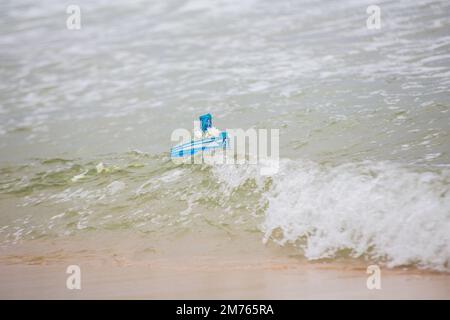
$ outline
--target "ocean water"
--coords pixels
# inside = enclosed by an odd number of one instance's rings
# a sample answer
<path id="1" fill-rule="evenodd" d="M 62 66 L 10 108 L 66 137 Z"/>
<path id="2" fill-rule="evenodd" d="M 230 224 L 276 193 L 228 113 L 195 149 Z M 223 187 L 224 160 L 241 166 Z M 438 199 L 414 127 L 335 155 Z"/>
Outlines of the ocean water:
<path id="1" fill-rule="evenodd" d="M 308 260 L 348 258 L 362 259 L 391 266 L 409 266 L 449 272 L 450 268 L 450 1 L 377 1 L 381 11 L 381 29 L 368 29 L 366 8 L 374 3 L 365 0 L 321 1 L 222 0 L 100 1 L 14 0 L 0 3 L 0 247 L 10 249 L 23 243 L 84 237 L 98 238 L 140 234 L 150 244 L 158 239 L 175 240 L 181 234 L 224 232 L 234 238 L 256 235 L 254 243 L 241 246 L 264 246 L 270 243 L 292 248 Z M 175 164 L 169 159 L 170 135 L 177 128 L 193 129 L 193 120 L 209 111 L 217 128 L 272 128 L 280 130 L 280 171 L 272 176 L 261 176 L 258 165 L 201 165 Z M 69 30 L 66 26 L 68 4 L 78 4 L 81 10 L 81 30 Z"/>

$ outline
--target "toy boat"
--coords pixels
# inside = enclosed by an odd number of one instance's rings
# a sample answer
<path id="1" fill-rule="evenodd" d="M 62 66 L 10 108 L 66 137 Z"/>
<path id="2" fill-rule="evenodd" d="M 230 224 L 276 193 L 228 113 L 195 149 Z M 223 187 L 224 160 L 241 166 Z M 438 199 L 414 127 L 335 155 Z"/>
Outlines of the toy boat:
<path id="1" fill-rule="evenodd" d="M 172 148 L 171 149 L 171 158 L 179 158 L 193 155 L 199 152 L 203 153 L 211 150 L 218 149 L 225 149 L 228 144 L 228 136 L 226 131 L 219 132 L 218 135 L 212 135 L 212 117 L 210 114 L 206 114 L 199 117 L 200 121 L 202 135 L 202 139 L 192 140 L 184 144 L 180 144 Z"/>

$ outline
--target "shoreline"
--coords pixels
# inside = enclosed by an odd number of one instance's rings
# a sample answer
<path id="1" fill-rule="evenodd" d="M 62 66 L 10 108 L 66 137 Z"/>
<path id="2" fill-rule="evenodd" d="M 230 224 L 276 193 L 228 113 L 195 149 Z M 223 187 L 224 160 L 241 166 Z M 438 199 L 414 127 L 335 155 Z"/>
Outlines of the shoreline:
<path id="1" fill-rule="evenodd" d="M 48 242 L 29 242 L 27 249 L 2 251 L 0 255 L 0 299 L 6 299 L 450 299 L 450 273 L 408 268 L 388 268 L 381 266 L 381 289 L 369 290 L 366 285 L 368 276 L 366 269 L 371 263 L 355 259 L 311 262 L 292 254 L 291 250 L 274 245 L 262 246 L 240 250 L 236 246 L 238 239 L 227 241 L 225 246 L 219 247 L 224 242 L 216 240 L 205 244 L 197 237 L 189 237 L 166 243 L 164 247 L 160 243 L 157 251 L 143 255 L 138 251 L 130 251 L 132 244 L 137 245 L 136 239 L 128 243 L 131 247 L 123 248 L 112 247 L 105 251 L 94 250 L 93 244 L 88 241 L 77 251 L 71 251 L 67 244 L 59 242 L 49 246 Z M 81 290 L 69 290 L 66 286 L 68 275 L 65 268 L 73 264 L 81 266 Z M 199 249 L 192 251 L 186 251 L 187 247 Z M 75 240 L 74 248 L 81 243 Z"/>
<path id="2" fill-rule="evenodd" d="M 67 275 L 65 265 L 0 265 L 0 278 L 1 286 L 0 295 L 1 299 L 450 299 L 450 274 L 408 272 L 400 270 L 382 270 L 381 290 L 370 290 L 366 288 L 367 275 L 364 269 L 347 269 L 335 264 L 309 264 L 294 265 L 273 262 L 259 267 L 255 267 L 245 263 L 235 261 L 223 267 L 211 266 L 163 268 L 150 265 L 92 266 L 81 264 L 81 290 L 69 290 L 66 286 Z"/>

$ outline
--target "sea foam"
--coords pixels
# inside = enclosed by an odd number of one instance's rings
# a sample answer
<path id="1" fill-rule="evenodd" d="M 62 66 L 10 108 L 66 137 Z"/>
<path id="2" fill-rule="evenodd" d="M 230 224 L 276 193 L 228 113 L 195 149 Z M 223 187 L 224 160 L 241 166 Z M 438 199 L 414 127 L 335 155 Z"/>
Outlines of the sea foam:
<path id="1" fill-rule="evenodd" d="M 403 167 L 397 164 L 386 162 L 375 163 L 371 162 L 352 163 L 335 166 L 319 165 L 312 162 L 288 161 L 283 163 L 280 174 L 273 176 L 273 184 L 271 190 L 264 194 L 268 202 L 265 219 L 262 226 L 265 242 L 272 239 L 282 245 L 290 243 L 296 245 L 308 259 L 332 258 L 346 252 L 353 257 L 366 257 L 376 261 L 384 262 L 390 267 L 413 264 L 419 267 L 450 271 L 450 170 L 441 170 L 427 171 Z"/>

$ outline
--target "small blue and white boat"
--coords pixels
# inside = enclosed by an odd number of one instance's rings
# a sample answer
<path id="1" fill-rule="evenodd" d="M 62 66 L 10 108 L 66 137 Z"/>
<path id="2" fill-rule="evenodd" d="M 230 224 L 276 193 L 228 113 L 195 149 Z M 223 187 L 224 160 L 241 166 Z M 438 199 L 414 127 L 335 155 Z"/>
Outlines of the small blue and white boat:
<path id="1" fill-rule="evenodd" d="M 218 149 L 225 149 L 228 144 L 228 136 L 226 131 L 222 131 L 216 136 L 212 136 L 208 134 L 208 129 L 212 127 L 212 117 L 209 113 L 204 115 L 200 116 L 200 122 L 202 134 L 203 138 L 195 140 L 182 144 L 180 144 L 172 148 L 171 149 L 171 158 L 180 158 L 194 155 L 199 152 L 205 153 L 204 152 L 213 150 Z"/>

